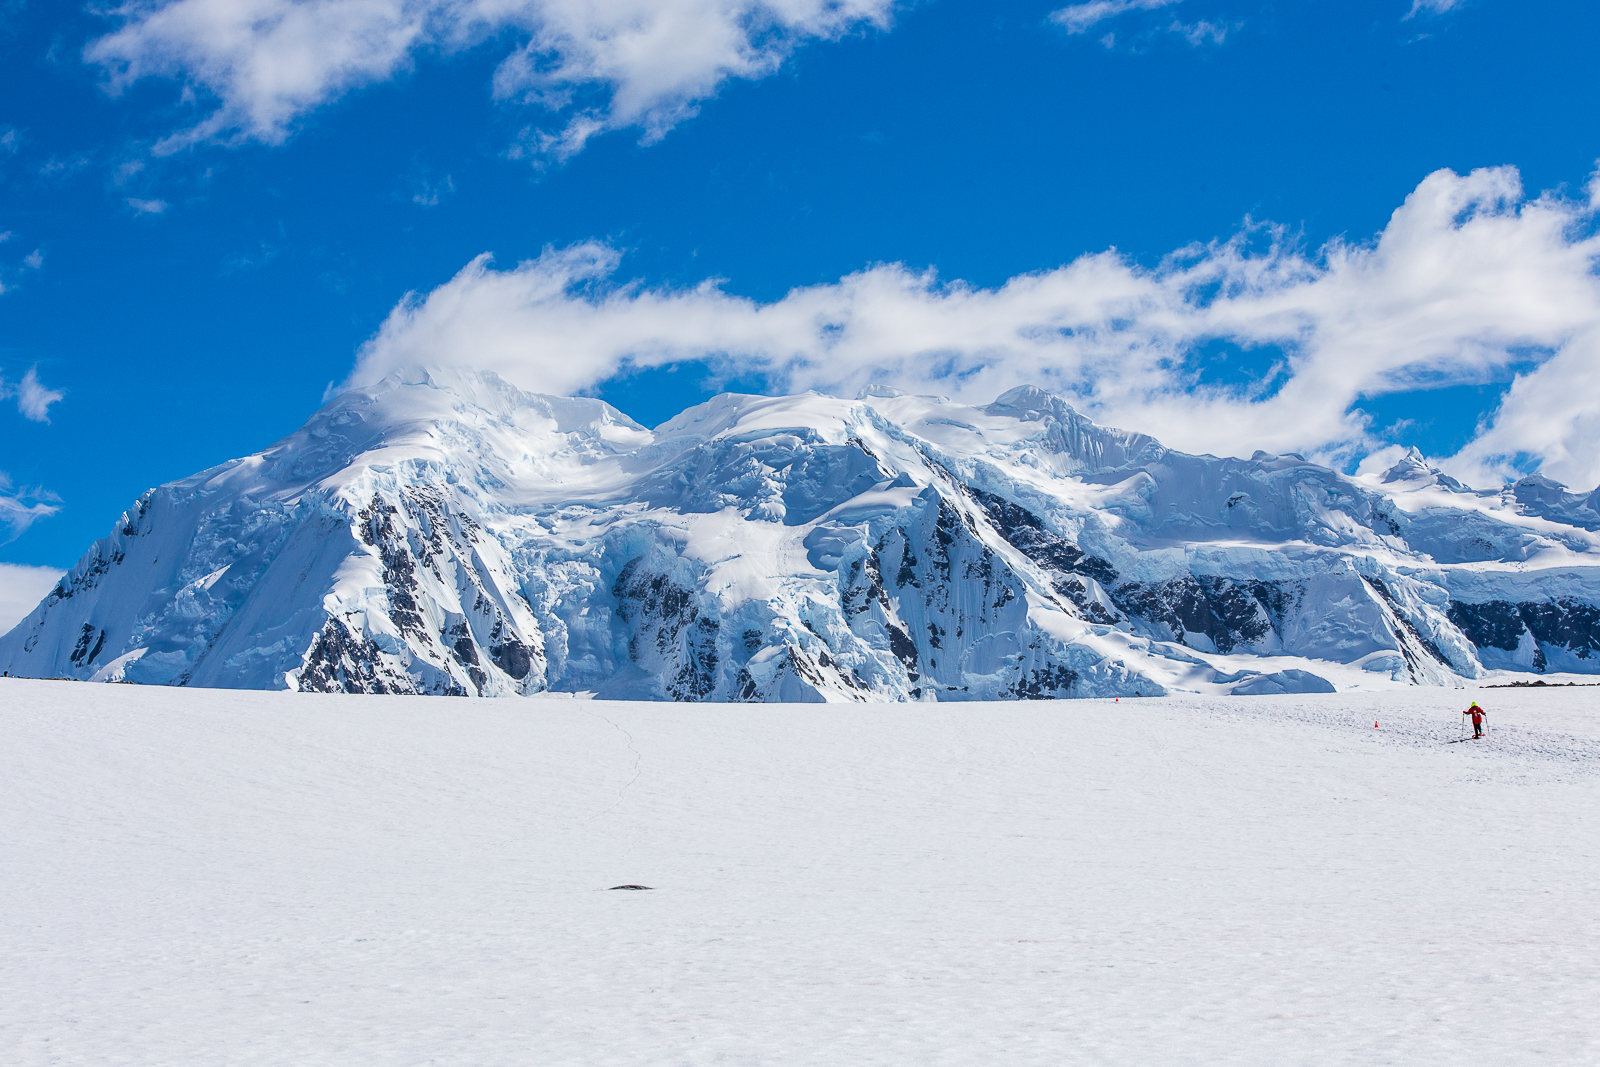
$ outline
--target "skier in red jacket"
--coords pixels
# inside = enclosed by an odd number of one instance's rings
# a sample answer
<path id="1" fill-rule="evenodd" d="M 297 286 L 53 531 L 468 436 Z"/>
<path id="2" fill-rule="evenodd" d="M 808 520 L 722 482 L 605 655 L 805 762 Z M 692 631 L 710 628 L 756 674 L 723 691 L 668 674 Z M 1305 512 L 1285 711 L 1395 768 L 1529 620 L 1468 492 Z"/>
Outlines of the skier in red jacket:
<path id="1" fill-rule="evenodd" d="M 1470 716 L 1474 727 L 1474 740 L 1483 737 L 1483 724 L 1487 713 L 1474 701 L 1469 708 L 1462 714 Z"/>

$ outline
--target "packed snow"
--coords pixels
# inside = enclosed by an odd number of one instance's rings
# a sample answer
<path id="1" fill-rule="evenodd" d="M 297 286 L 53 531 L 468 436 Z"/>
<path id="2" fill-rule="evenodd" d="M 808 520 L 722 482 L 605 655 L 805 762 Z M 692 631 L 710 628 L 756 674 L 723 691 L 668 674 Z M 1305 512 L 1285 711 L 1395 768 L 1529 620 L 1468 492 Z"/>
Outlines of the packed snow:
<path id="1" fill-rule="evenodd" d="M 1600 689 L 1409 689 L 1384 693 L 943 704 L 692 705 L 541 698 L 489 701 L 181 689 L 0 679 L 0 1057 L 7 1065 L 583 1065 L 1172 1065 L 1571 1065 L 1600 1062 Z M 1463 707 L 1474 696 L 1490 709 L 1488 738 L 1463 742 Z"/>

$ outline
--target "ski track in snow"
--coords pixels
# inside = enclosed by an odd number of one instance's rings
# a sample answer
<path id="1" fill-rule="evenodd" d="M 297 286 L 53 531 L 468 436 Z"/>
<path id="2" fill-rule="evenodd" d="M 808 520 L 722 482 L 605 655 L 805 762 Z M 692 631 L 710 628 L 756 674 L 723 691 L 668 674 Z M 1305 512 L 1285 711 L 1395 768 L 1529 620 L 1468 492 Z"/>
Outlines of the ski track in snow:
<path id="1" fill-rule="evenodd" d="M 840 1065 L 1565 1065 L 1600 1063 L 1600 689 L 1494 690 L 934 705 L 681 705 L 540 699 L 474 702 L 0 681 L 0 1064 L 37 1065 Z M 1460 744 L 1460 710 L 1475 695 L 1490 710 L 1490 738 Z M 630 882 L 654 892 L 604 892 Z"/>
<path id="2" fill-rule="evenodd" d="M 642 755 L 636 746 L 633 736 L 623 727 L 611 719 L 601 715 L 599 717 L 623 736 L 627 748 L 633 757 L 630 777 L 618 789 L 615 801 L 604 810 L 596 813 L 595 818 L 608 814 L 616 809 L 622 802 L 628 790 L 638 780 L 642 759 Z"/>

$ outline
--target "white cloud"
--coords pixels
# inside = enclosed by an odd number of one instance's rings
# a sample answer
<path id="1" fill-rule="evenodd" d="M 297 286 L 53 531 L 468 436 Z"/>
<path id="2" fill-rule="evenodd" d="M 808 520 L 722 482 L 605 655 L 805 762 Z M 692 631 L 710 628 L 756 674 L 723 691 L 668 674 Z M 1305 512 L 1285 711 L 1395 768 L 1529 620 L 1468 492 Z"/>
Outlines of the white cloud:
<path id="1" fill-rule="evenodd" d="M 1181 0 L 1090 0 L 1051 12 L 1048 19 L 1063 27 L 1069 34 L 1083 34 L 1102 22 L 1133 12 L 1158 10 L 1183 1 Z M 1199 47 L 1207 43 L 1221 45 L 1230 31 L 1236 27 L 1223 22 L 1203 20 L 1188 24 L 1174 18 L 1166 25 L 1150 32 L 1171 32 L 1182 37 L 1192 46 Z M 1115 33 L 1108 33 L 1099 39 L 1099 44 L 1108 49 L 1113 48 L 1116 42 Z"/>
<path id="2" fill-rule="evenodd" d="M 0 294 L 7 292 L 9 287 L 6 283 L 6 275 L 18 274 L 41 269 L 44 262 L 44 254 L 42 249 L 36 248 L 20 258 L 20 265 L 14 269 L 7 265 L 0 265 Z M 0 232 L 0 244 L 4 244 L 16 235 L 8 231 Z M 0 382 L 0 397 L 5 396 L 3 382 Z"/>
<path id="3" fill-rule="evenodd" d="M 197 125 L 158 144 L 161 153 L 210 139 L 282 142 L 301 116 L 352 89 L 394 77 L 411 68 L 419 54 L 454 52 L 487 41 L 514 40 L 515 48 L 495 73 L 496 97 L 533 103 L 564 116 L 559 132 L 530 130 L 524 138 L 526 149 L 561 156 L 575 152 L 597 131 L 642 126 L 647 141 L 661 136 L 730 78 L 759 78 L 775 70 L 798 43 L 834 38 L 867 26 L 886 26 L 896 0 L 171 0 L 133 1 L 117 11 L 125 21 L 119 29 L 90 43 L 84 57 L 107 71 L 107 87 L 114 93 L 145 77 L 174 77 L 214 98 L 217 107 Z"/>
<path id="4" fill-rule="evenodd" d="M 54 515 L 59 509 L 59 497 L 45 490 L 36 488 L 14 488 L 8 476 L 0 471 L 0 527 L 10 528 L 10 540 L 14 540 L 36 520 Z"/>
<path id="5" fill-rule="evenodd" d="M 1600 482 L 1600 428 L 1587 413 L 1600 409 L 1589 378 L 1600 324 L 1599 238 L 1588 234 L 1594 214 L 1588 201 L 1525 196 L 1514 168 L 1440 172 L 1426 177 L 1371 242 L 1334 241 L 1311 254 L 1280 231 L 1253 224 L 1227 242 L 1184 248 L 1149 270 L 1107 251 L 984 290 L 895 264 L 878 266 L 762 304 L 729 294 L 714 280 L 686 290 L 613 283 L 621 254 L 601 244 L 579 244 L 500 271 L 484 254 L 430 294 L 407 296 L 360 352 L 354 380 L 365 381 L 416 363 L 459 362 L 496 371 L 526 388 L 553 393 L 579 392 L 627 369 L 705 359 L 733 374 L 765 374 L 776 389 L 817 388 L 847 396 L 872 380 L 981 402 L 1022 381 L 1056 390 L 1102 421 L 1146 430 L 1185 450 L 1247 455 L 1257 447 L 1347 459 L 1383 447 L 1354 406 L 1363 398 L 1459 383 L 1517 380 L 1496 420 L 1454 461 L 1457 472 L 1481 480 L 1509 473 L 1519 453 L 1543 462 L 1549 475 L 1586 488 Z M 1203 382 L 1200 346 L 1217 340 L 1284 353 L 1276 373 L 1253 383 L 1223 386 Z"/>
<path id="6" fill-rule="evenodd" d="M 1404 18 L 1409 19 L 1423 12 L 1442 14 L 1462 5 L 1465 0 L 1413 0 L 1413 5 Z"/>
<path id="7" fill-rule="evenodd" d="M 63 399 L 64 393 L 44 386 L 39 380 L 35 369 L 29 369 L 18 385 L 12 388 L 0 383 L 0 389 L 9 389 L 16 396 L 19 413 L 33 421 L 49 423 L 48 410 L 51 405 Z"/>
<path id="8" fill-rule="evenodd" d="M 130 197 L 126 199 L 126 203 L 133 209 L 136 215 L 143 215 L 147 214 L 158 215 L 165 213 L 169 206 L 166 201 L 158 199 L 143 199 Z"/>
<path id="9" fill-rule="evenodd" d="M 1224 23 L 1201 20 L 1187 25 L 1175 19 L 1168 28 L 1169 32 L 1176 33 L 1185 38 L 1190 45 L 1199 47 L 1207 43 L 1222 45 L 1231 27 Z"/>
<path id="10" fill-rule="evenodd" d="M 7 632 L 26 617 L 53 588 L 65 572 L 56 568 L 0 563 L 0 634 Z"/>
<path id="11" fill-rule="evenodd" d="M 414 184 L 414 189 L 411 199 L 412 203 L 425 207 L 436 207 L 442 200 L 452 195 L 455 191 L 452 177 L 447 173 L 441 182 L 434 182 L 425 178 L 418 178 Z"/>
<path id="12" fill-rule="evenodd" d="M 1051 12 L 1049 19 L 1074 34 L 1084 33 L 1100 22 L 1134 11 L 1152 10 L 1178 3 L 1183 0 L 1089 0 L 1089 2 L 1076 4 Z"/>

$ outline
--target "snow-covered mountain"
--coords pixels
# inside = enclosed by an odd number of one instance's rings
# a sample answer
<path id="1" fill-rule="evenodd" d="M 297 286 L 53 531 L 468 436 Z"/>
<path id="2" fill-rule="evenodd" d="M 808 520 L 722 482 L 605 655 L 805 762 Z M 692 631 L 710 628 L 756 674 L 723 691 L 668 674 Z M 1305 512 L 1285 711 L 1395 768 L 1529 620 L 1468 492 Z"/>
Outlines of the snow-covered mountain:
<path id="1" fill-rule="evenodd" d="M 1326 676 L 1449 684 L 1496 669 L 1600 672 L 1600 494 L 1580 496 L 1538 476 L 1492 491 L 1474 491 L 1409 456 L 1379 478 L 1358 481 L 1293 455 L 1220 458 L 1175 453 L 1147 435 L 1097 426 L 1054 395 L 1024 386 L 981 408 L 872 388 L 856 399 L 720 395 L 650 432 L 599 400 L 525 394 L 488 373 L 414 371 L 336 397 L 297 432 L 260 453 L 147 492 L 18 627 L 0 639 L 0 668 L 14 675 L 240 688 L 495 695 L 558 691 L 653 699 L 738 701 L 979 699 L 1156 694 L 1175 689 L 1253 693 L 1331 689 Z"/>

